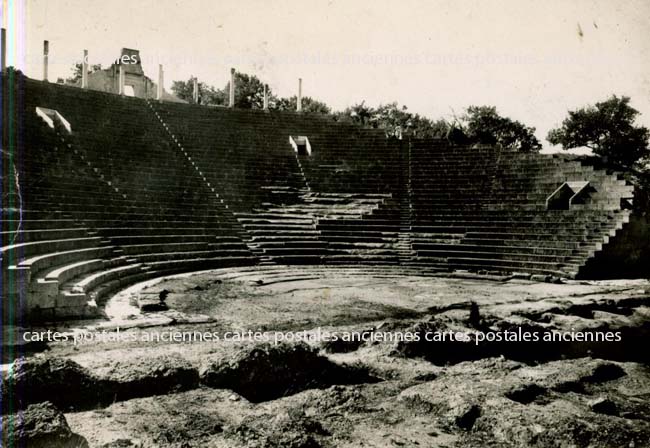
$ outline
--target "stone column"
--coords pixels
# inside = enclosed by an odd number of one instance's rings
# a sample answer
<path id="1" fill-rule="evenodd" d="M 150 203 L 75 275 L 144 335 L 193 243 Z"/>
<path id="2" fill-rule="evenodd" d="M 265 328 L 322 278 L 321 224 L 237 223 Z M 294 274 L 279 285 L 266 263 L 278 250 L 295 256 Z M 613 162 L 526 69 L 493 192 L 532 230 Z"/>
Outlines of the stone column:
<path id="1" fill-rule="evenodd" d="M 159 64 L 159 72 L 157 90 L 156 99 L 160 101 L 162 101 L 163 95 L 163 87 L 164 77 L 162 64 Z"/>
<path id="2" fill-rule="evenodd" d="M 268 92 L 268 85 L 266 84 L 264 84 L 263 97 L 263 108 L 264 110 L 268 110 L 269 109 Z"/>
<path id="3" fill-rule="evenodd" d="M 83 55 L 82 68 L 82 72 L 81 87 L 85 89 L 88 88 L 88 50 L 84 50 Z"/>
<path id="4" fill-rule="evenodd" d="M 298 86 L 297 105 L 297 112 L 301 112 L 302 110 L 302 78 L 299 78 Z"/>
<path id="5" fill-rule="evenodd" d="M 1 62 L 1 70 L 3 74 L 6 73 L 6 67 L 7 69 L 6 60 L 6 30 L 5 28 L 1 28 L 0 37 L 0 48 L 1 56 L 0 54 Z"/>
<path id="6" fill-rule="evenodd" d="M 195 104 L 198 104 L 199 96 L 198 78 L 194 77 L 193 78 L 193 100 Z"/>
<path id="7" fill-rule="evenodd" d="M 43 79 L 44 81 L 48 81 L 48 65 L 49 45 L 49 41 L 45 40 L 44 39 L 43 46 Z"/>
<path id="8" fill-rule="evenodd" d="M 121 63 L 119 66 L 118 88 L 118 92 L 120 95 L 124 95 L 125 75 L 124 71 L 124 67 Z"/>
<path id="9" fill-rule="evenodd" d="M 235 103 L 235 68 L 231 68 L 231 78 L 230 82 L 229 99 L 229 107 L 233 108 Z"/>

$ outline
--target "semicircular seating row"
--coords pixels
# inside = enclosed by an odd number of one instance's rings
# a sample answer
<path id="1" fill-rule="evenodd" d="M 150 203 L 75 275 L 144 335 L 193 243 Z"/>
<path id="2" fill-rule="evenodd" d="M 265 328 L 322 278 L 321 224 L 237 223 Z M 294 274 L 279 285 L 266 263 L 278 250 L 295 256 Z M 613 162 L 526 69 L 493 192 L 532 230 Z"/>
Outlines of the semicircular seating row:
<path id="1" fill-rule="evenodd" d="M 90 315 L 98 313 L 97 304 L 122 287 L 147 278 L 179 272 L 255 263 L 255 259 L 241 238 L 242 228 L 232 214 L 192 171 L 190 165 L 159 132 L 154 118 L 143 101 L 26 80 L 25 105 L 16 120 L 21 140 L 20 151 L 3 152 L 3 224 L 2 235 L 3 303 L 15 303 L 14 312 L 27 306 L 32 317 L 41 319 Z M 34 112 L 36 106 L 57 109 L 73 126 L 71 136 L 62 129 L 51 130 Z M 8 167 L 14 164 L 17 176 Z"/>
<path id="2" fill-rule="evenodd" d="M 532 154 L 509 153 L 491 148 L 453 147 L 441 140 L 402 141 L 385 138 L 384 133 L 307 114 L 250 111 L 153 102 L 24 79 L 14 93 L 25 101 L 15 117 L 19 150 L 3 151 L 2 269 L 4 314 L 28 307 L 32 318 L 47 319 L 98 313 L 97 305 L 117 290 L 144 279 L 173 273 L 229 266 L 276 263 L 281 264 L 398 265 L 402 268 L 433 271 L 459 269 L 537 272 L 573 276 L 628 219 L 619 202 L 631 195 L 631 188 L 614 176 L 573 162 Z M 546 210 L 546 198 L 565 181 L 588 179 L 594 190 L 588 199 L 570 210 Z M 36 106 L 58 110 L 71 124 L 73 133 L 50 128 L 34 113 Z M 289 144 L 289 136 L 308 136 L 313 150 L 312 155 L 297 155 Z"/>

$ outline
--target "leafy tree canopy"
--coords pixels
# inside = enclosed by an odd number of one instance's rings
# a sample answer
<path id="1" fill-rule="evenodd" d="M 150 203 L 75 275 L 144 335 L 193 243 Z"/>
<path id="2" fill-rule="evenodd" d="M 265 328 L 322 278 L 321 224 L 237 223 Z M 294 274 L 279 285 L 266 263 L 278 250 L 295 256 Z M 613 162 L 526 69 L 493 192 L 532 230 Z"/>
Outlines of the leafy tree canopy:
<path id="1" fill-rule="evenodd" d="M 353 123 L 366 127 L 384 130 L 388 137 L 412 136 L 418 138 L 447 138 L 456 143 L 471 143 L 497 144 L 504 147 L 524 151 L 538 151 L 542 147 L 534 135 L 534 128 L 526 126 L 519 122 L 499 115 L 495 107 L 483 106 L 472 106 L 467 109 L 466 114 L 452 125 L 444 119 L 433 120 L 409 111 L 407 107 L 394 102 L 371 107 L 362 102 L 349 107 L 342 111 L 333 112 L 326 103 L 310 97 L 304 97 L 302 101 L 303 112 L 315 112 L 331 116 L 334 120 Z M 235 107 L 263 109 L 263 99 L 264 85 L 256 76 L 236 72 Z M 230 85 L 226 84 L 223 89 L 216 89 L 203 83 L 199 83 L 199 91 L 200 103 L 206 105 L 227 105 Z M 297 101 L 296 96 L 285 98 L 275 96 L 268 88 L 269 108 L 277 110 L 296 110 Z M 172 91 L 177 97 L 192 102 L 192 93 L 193 85 L 191 79 L 187 81 L 173 81 Z"/>
<path id="2" fill-rule="evenodd" d="M 641 165 L 650 158 L 650 149 L 649 145 L 650 131 L 645 127 L 633 124 L 640 113 L 629 105 L 630 98 L 625 96 L 619 97 L 614 95 L 605 101 L 573 111 L 569 111 L 569 116 L 565 119 L 560 127 L 550 131 L 546 139 L 551 143 L 560 145 L 565 149 L 587 147 L 609 164 L 625 167 L 634 167 L 639 161 Z"/>
<path id="3" fill-rule="evenodd" d="M 388 136 L 398 137 L 404 135 L 410 135 L 416 137 L 443 137 L 446 133 L 449 126 L 447 122 L 443 120 L 434 121 L 416 114 L 409 112 L 407 106 L 401 106 L 396 102 L 381 105 L 376 108 L 369 107 L 363 102 L 344 109 L 346 110 L 335 114 L 335 119 L 345 122 L 350 122 L 358 124 L 362 126 L 383 129 Z"/>
<path id="4" fill-rule="evenodd" d="M 535 152 L 541 150 L 541 144 L 534 135 L 535 127 L 529 127 L 517 121 L 499 115 L 495 107 L 489 106 L 470 106 L 461 120 L 461 127 L 470 142 L 483 144 L 498 145 L 504 148 L 517 150 L 524 152 Z"/>
<path id="5" fill-rule="evenodd" d="M 72 66 L 71 70 L 72 74 L 64 80 L 65 83 L 70 84 L 74 84 L 80 82 L 82 75 L 83 66 L 81 62 L 77 62 Z M 101 64 L 94 64 L 89 66 L 89 73 L 101 70 L 102 68 Z"/>
<path id="6" fill-rule="evenodd" d="M 374 114 L 374 109 L 368 106 L 363 102 L 354 105 L 334 114 L 334 118 L 338 121 L 355 123 L 361 126 L 370 127 L 374 127 L 372 118 Z"/>
<path id="7" fill-rule="evenodd" d="M 235 107 L 245 109 L 262 109 L 264 105 L 264 83 L 255 76 L 237 72 L 235 72 Z M 205 105 L 216 105 L 227 106 L 229 101 L 230 82 L 226 83 L 223 89 L 218 89 L 199 81 L 199 103 Z M 280 98 L 275 95 L 270 87 L 266 87 L 269 100 L 269 109 L 296 111 L 297 97 Z M 186 81 L 173 81 L 171 90 L 177 97 L 193 103 L 193 78 Z M 323 102 L 310 97 L 302 97 L 302 111 L 307 112 L 315 112 L 325 114 L 331 114 L 331 109 Z"/>
<path id="8" fill-rule="evenodd" d="M 255 75 L 249 75 L 239 72 L 235 72 L 235 108 L 256 109 L 263 109 L 264 85 Z M 228 82 L 222 91 L 225 99 L 229 98 L 230 82 Z M 268 93 L 269 97 L 273 94 L 269 89 Z"/>
<path id="9" fill-rule="evenodd" d="M 199 103 L 205 105 L 220 105 L 227 101 L 227 96 L 224 97 L 224 93 L 218 90 L 213 87 L 202 82 L 198 82 L 199 96 Z M 186 81 L 173 81 L 171 89 L 175 96 L 191 103 L 193 102 L 193 78 Z"/>
<path id="10" fill-rule="evenodd" d="M 24 77 L 25 76 L 21 70 L 13 66 L 7 66 L 6 69 L 6 74 L 9 75 L 20 77 Z"/>
<path id="11" fill-rule="evenodd" d="M 331 108 L 323 102 L 311 97 L 302 97 L 302 111 L 309 113 L 318 113 L 327 115 L 331 114 Z M 297 98 L 295 95 L 288 98 L 274 98 L 270 107 L 277 110 L 286 111 L 295 111 L 297 107 Z"/>

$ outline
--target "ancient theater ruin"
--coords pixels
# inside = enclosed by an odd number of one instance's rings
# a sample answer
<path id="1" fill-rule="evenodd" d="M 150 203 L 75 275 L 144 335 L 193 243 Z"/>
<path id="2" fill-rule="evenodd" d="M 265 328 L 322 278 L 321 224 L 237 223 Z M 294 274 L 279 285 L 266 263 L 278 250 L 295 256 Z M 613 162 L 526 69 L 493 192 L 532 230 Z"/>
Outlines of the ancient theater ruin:
<path id="1" fill-rule="evenodd" d="M 265 88 L 264 106 L 258 110 L 235 108 L 235 70 L 231 68 L 228 106 L 198 105 L 198 79 L 192 78 L 193 100 L 185 103 L 164 90 L 164 71 L 160 65 L 156 84 L 146 76 L 137 50 L 124 48 L 111 68 L 89 73 L 85 58 L 80 81 L 71 85 L 47 82 L 47 44 L 42 81 L 2 67 L 2 311 L 0 404 L 3 446 L 110 447 L 346 448 L 371 447 L 642 447 L 650 440 L 650 351 L 642 349 L 650 334 L 650 282 L 636 275 L 650 243 L 647 220 L 633 211 L 634 188 L 618 174 L 566 156 L 518 152 L 496 146 L 459 144 L 448 138 L 387 137 L 383 130 L 366 128 L 301 109 L 302 79 L 294 111 L 270 110 Z"/>
<path id="2" fill-rule="evenodd" d="M 382 266 L 405 272 L 445 273 L 460 270 L 477 272 L 539 274 L 567 278 L 589 277 L 589 266 L 597 262 L 605 247 L 625 232 L 633 189 L 613 173 L 554 156 L 513 152 L 496 147 L 454 145 L 444 139 L 388 138 L 380 131 L 336 122 L 315 114 L 198 106 L 178 103 L 143 74 L 137 50 L 122 49 L 122 56 L 137 63 L 121 63 L 83 78 L 78 86 L 66 86 L 27 78 L 3 79 L 4 107 L 20 98 L 24 105 L 11 111 L 16 127 L 3 150 L 3 241 L 2 254 L 3 300 L 36 319 L 95 316 L 108 297 L 134 283 L 171 274 L 233 266 L 270 265 Z M 125 96 L 125 86 L 131 86 L 135 97 Z"/>

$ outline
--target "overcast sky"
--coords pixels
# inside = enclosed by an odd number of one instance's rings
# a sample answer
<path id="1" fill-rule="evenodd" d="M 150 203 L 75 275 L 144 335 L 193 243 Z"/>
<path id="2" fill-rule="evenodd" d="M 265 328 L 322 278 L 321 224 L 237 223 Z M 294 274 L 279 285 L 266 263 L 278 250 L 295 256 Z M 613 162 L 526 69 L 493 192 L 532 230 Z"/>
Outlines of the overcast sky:
<path id="1" fill-rule="evenodd" d="M 303 94 L 317 97 L 338 110 L 364 100 L 371 105 L 396 101 L 429 118 L 450 117 L 470 105 L 495 105 L 500 113 L 536 127 L 538 138 L 544 139 L 548 130 L 562 121 L 568 110 L 602 100 L 613 94 L 631 96 L 633 106 L 642 112 L 641 122 L 650 127 L 650 0 L 611 1 L 527 0 L 440 0 L 418 1 L 218 0 L 3 0 L 3 26 L 9 29 L 9 64 L 19 66 L 29 77 L 42 78 L 42 40 L 50 40 L 50 79 L 69 76 L 71 64 L 81 59 L 83 49 L 89 49 L 90 62 L 108 66 L 123 46 L 140 50 L 146 74 L 157 81 L 157 64 L 164 64 L 166 89 L 175 80 L 197 76 L 202 81 L 221 88 L 228 80 L 230 66 L 263 79 L 281 96 L 296 94 L 298 77 L 303 77 Z"/>

